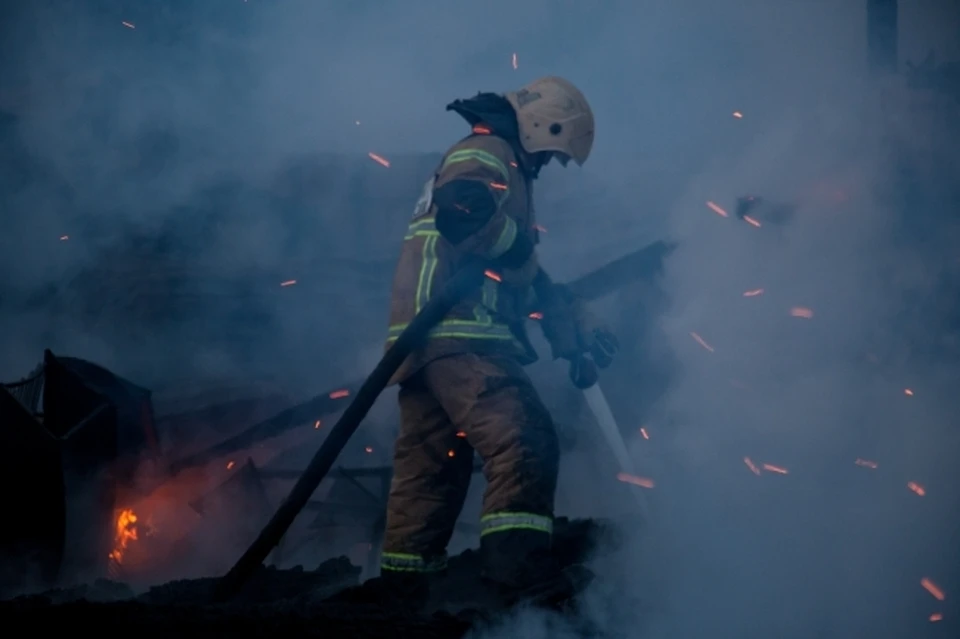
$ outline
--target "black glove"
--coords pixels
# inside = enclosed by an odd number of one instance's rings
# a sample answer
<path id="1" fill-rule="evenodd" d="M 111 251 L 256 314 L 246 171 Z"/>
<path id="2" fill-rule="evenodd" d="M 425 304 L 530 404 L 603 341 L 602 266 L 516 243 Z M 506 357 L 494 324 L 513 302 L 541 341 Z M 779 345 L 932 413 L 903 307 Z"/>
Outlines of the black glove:
<path id="1" fill-rule="evenodd" d="M 579 356 L 570 360 L 569 376 L 575 387 L 582 390 L 589 388 L 598 382 L 598 374 L 597 365 L 591 360 L 583 356 Z"/>

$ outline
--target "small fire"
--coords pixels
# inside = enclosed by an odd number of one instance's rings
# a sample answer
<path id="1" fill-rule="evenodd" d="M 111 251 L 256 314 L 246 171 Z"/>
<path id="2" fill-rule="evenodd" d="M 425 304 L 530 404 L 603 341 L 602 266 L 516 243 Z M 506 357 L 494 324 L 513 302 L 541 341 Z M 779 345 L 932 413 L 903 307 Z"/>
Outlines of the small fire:
<path id="1" fill-rule="evenodd" d="M 385 167 L 388 168 L 390 167 L 390 163 L 388 160 L 377 154 L 369 151 L 368 155 L 371 159 Z"/>
<path id="2" fill-rule="evenodd" d="M 138 531 L 136 525 L 138 519 L 135 513 L 130 509 L 122 509 L 116 520 L 115 529 L 115 544 L 114 548 L 109 555 L 109 558 L 118 565 L 122 565 L 126 549 L 130 542 L 138 540 Z"/>

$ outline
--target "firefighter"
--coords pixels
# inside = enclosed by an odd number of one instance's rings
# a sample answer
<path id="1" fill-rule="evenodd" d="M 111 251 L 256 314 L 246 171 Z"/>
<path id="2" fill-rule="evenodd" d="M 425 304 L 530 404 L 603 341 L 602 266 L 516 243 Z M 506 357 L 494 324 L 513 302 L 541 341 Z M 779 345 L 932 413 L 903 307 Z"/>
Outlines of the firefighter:
<path id="1" fill-rule="evenodd" d="M 400 430 L 396 444 L 381 568 L 384 579 L 400 582 L 403 591 L 423 593 L 431 575 L 444 570 L 447 546 L 464 501 L 472 472 L 473 450 L 481 456 L 487 487 L 483 499 L 480 538 L 484 580 L 509 600 L 535 593 L 575 587 L 560 569 L 549 552 L 559 460 L 558 441 L 552 419 L 522 367 L 537 359 L 521 325 L 528 314 L 533 281 L 540 270 L 535 249 L 538 239 L 532 204 L 531 183 L 551 160 L 582 165 L 589 157 L 594 137 L 594 118 L 585 97 L 573 84 L 559 77 L 545 77 L 506 95 L 484 93 L 447 105 L 473 127 L 470 134 L 450 148 L 425 186 L 408 229 L 394 278 L 388 347 L 426 303 L 462 265 L 479 260 L 489 269 L 482 288 L 466 298 L 432 331 L 427 344 L 408 358 L 392 381 L 399 384 Z M 616 342 L 578 303 L 567 296 L 553 296 L 567 301 L 545 311 L 542 323 L 555 355 L 572 360 L 602 344 L 611 355 Z"/>

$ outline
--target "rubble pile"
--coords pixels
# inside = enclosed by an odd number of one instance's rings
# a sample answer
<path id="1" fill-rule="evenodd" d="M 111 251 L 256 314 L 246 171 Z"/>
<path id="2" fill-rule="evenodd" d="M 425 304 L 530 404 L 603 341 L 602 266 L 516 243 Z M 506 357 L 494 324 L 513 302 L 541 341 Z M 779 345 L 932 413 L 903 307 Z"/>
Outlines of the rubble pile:
<path id="1" fill-rule="evenodd" d="M 315 570 L 263 568 L 257 572 L 237 599 L 225 604 L 206 603 L 216 578 L 175 581 L 155 587 L 137 597 L 123 584 L 102 580 L 91 585 L 51 591 L 0 602 L 0 616 L 10 623 L 29 624 L 36 632 L 66 626 L 120 627 L 140 637 L 239 632 L 248 637 L 274 637 L 293 632 L 298 636 L 409 637 L 462 637 L 475 625 L 489 620 L 497 611 L 465 607 L 455 612 L 414 613 L 391 601 L 379 601 L 369 595 L 376 590 L 376 580 L 359 585 L 360 569 L 342 557 L 323 562 Z M 556 521 L 554 550 L 563 565 L 572 565 L 583 561 L 599 546 L 616 542 L 611 525 L 591 520 L 560 520 Z M 450 560 L 447 574 L 437 589 L 454 600 L 470 601 L 480 584 L 478 554 L 470 549 Z"/>

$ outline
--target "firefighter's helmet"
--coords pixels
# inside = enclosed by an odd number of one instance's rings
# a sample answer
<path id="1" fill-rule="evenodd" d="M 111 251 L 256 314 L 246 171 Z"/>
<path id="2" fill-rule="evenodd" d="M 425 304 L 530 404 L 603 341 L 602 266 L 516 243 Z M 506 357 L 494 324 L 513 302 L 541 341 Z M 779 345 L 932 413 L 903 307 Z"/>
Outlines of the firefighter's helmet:
<path id="1" fill-rule="evenodd" d="M 527 153 L 554 152 L 563 164 L 571 158 L 579 165 L 583 165 L 590 154 L 594 138 L 594 119 L 591 108 L 582 93 L 570 82 L 560 77 L 550 76 L 541 78 L 514 92 L 504 94 L 516 112 L 522 146 Z"/>

